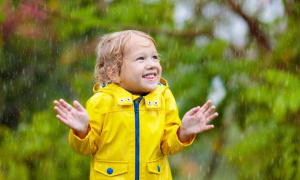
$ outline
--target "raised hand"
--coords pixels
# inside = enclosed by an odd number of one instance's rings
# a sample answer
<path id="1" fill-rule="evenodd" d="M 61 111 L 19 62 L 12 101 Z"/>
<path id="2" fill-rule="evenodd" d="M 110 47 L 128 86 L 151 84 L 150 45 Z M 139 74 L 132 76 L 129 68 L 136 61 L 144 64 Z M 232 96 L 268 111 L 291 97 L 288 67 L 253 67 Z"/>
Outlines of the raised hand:
<path id="1" fill-rule="evenodd" d="M 211 106 L 209 109 L 211 102 L 209 99 L 202 107 L 196 107 L 187 112 L 184 116 L 182 120 L 182 124 L 178 132 L 179 140 L 183 142 L 187 141 L 190 137 L 194 135 L 211 129 L 214 128 L 214 125 L 209 125 L 207 124 L 218 116 L 218 113 L 213 113 L 214 109 L 215 111 L 215 106 Z"/>
<path id="2" fill-rule="evenodd" d="M 72 129 L 75 130 L 76 133 L 82 137 L 84 137 L 88 132 L 88 127 L 89 117 L 86 110 L 84 108 L 78 101 L 73 101 L 74 107 L 66 102 L 62 99 L 58 100 L 60 101 L 55 100 L 54 103 L 55 105 L 54 110 L 59 114 L 55 116 L 63 123 Z"/>

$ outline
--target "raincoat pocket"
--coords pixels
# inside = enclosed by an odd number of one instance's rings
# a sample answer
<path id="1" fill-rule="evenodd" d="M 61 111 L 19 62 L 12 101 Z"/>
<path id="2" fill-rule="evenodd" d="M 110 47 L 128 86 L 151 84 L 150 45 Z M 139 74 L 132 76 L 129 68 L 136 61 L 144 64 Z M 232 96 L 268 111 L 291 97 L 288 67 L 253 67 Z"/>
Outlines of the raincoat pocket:
<path id="1" fill-rule="evenodd" d="M 107 177 L 112 177 L 122 175 L 128 173 L 128 162 L 124 161 L 95 161 L 94 167 L 95 171 L 96 171 Z"/>
<path id="2" fill-rule="evenodd" d="M 155 174 L 160 175 L 162 170 L 163 170 L 163 157 L 156 160 L 150 161 L 147 162 L 147 166 L 148 170 L 151 174 Z"/>

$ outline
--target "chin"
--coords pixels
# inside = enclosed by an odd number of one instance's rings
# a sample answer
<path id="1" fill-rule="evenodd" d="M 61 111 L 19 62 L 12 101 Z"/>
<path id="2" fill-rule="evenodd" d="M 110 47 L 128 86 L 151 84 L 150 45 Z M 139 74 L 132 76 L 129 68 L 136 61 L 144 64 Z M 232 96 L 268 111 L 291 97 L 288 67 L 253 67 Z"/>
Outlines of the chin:
<path id="1" fill-rule="evenodd" d="M 149 92 L 154 91 L 157 87 L 157 85 L 152 87 L 147 88 L 147 92 Z"/>

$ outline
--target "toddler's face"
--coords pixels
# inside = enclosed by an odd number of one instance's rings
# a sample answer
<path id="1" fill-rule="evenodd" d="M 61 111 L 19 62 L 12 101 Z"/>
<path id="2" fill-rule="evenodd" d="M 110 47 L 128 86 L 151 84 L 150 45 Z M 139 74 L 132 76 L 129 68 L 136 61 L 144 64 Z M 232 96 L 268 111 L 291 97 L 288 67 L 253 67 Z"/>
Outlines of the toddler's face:
<path id="1" fill-rule="evenodd" d="M 158 57 L 158 53 L 152 41 L 144 37 L 137 35 L 133 35 L 132 39 L 126 43 L 125 48 L 125 56 L 123 60 L 123 63 L 121 67 L 120 78 L 121 81 L 120 86 L 130 92 L 134 94 L 142 95 L 141 94 L 150 92 L 156 89 L 161 76 L 162 69 L 160 65 Z"/>

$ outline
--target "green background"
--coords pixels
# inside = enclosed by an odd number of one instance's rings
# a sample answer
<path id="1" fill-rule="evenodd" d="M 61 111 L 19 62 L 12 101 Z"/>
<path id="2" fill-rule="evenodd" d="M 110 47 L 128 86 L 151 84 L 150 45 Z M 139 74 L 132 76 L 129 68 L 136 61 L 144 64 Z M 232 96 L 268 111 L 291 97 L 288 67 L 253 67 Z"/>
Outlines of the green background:
<path id="1" fill-rule="evenodd" d="M 163 69 L 163 77 L 167 79 L 178 103 L 181 118 L 187 110 L 195 106 L 201 105 L 211 96 L 220 116 L 212 122 L 216 126 L 213 130 L 197 135 L 194 144 L 181 154 L 169 157 L 174 179 L 216 179 L 300 179 L 300 138 L 300 72 L 299 68 L 300 62 L 300 5 L 299 1 L 277 0 L 256 1 L 254 11 L 247 3 L 255 1 L 211 0 L 187 1 L 147 0 L 80 0 L 76 1 L 42 0 L 0 0 L 0 116 L 0 180 L 29 179 L 88 179 L 90 157 L 81 157 L 71 150 L 68 143 L 68 129 L 55 118 L 56 113 L 53 109 L 53 99 L 65 98 L 69 103 L 76 99 L 83 104 L 93 95 L 92 88 L 94 82 L 93 73 L 95 61 L 95 50 L 98 38 L 107 33 L 129 29 L 141 30 L 150 34 L 156 41 Z M 273 19 L 268 21 L 262 18 L 268 7 L 275 4 L 282 9 L 282 14 L 269 13 Z M 234 33 L 228 34 L 227 30 L 243 31 L 231 23 L 235 18 L 247 29 L 242 37 Z M 187 17 L 175 16 L 188 6 Z M 221 36 L 216 32 L 227 33 L 227 38 Z"/>

